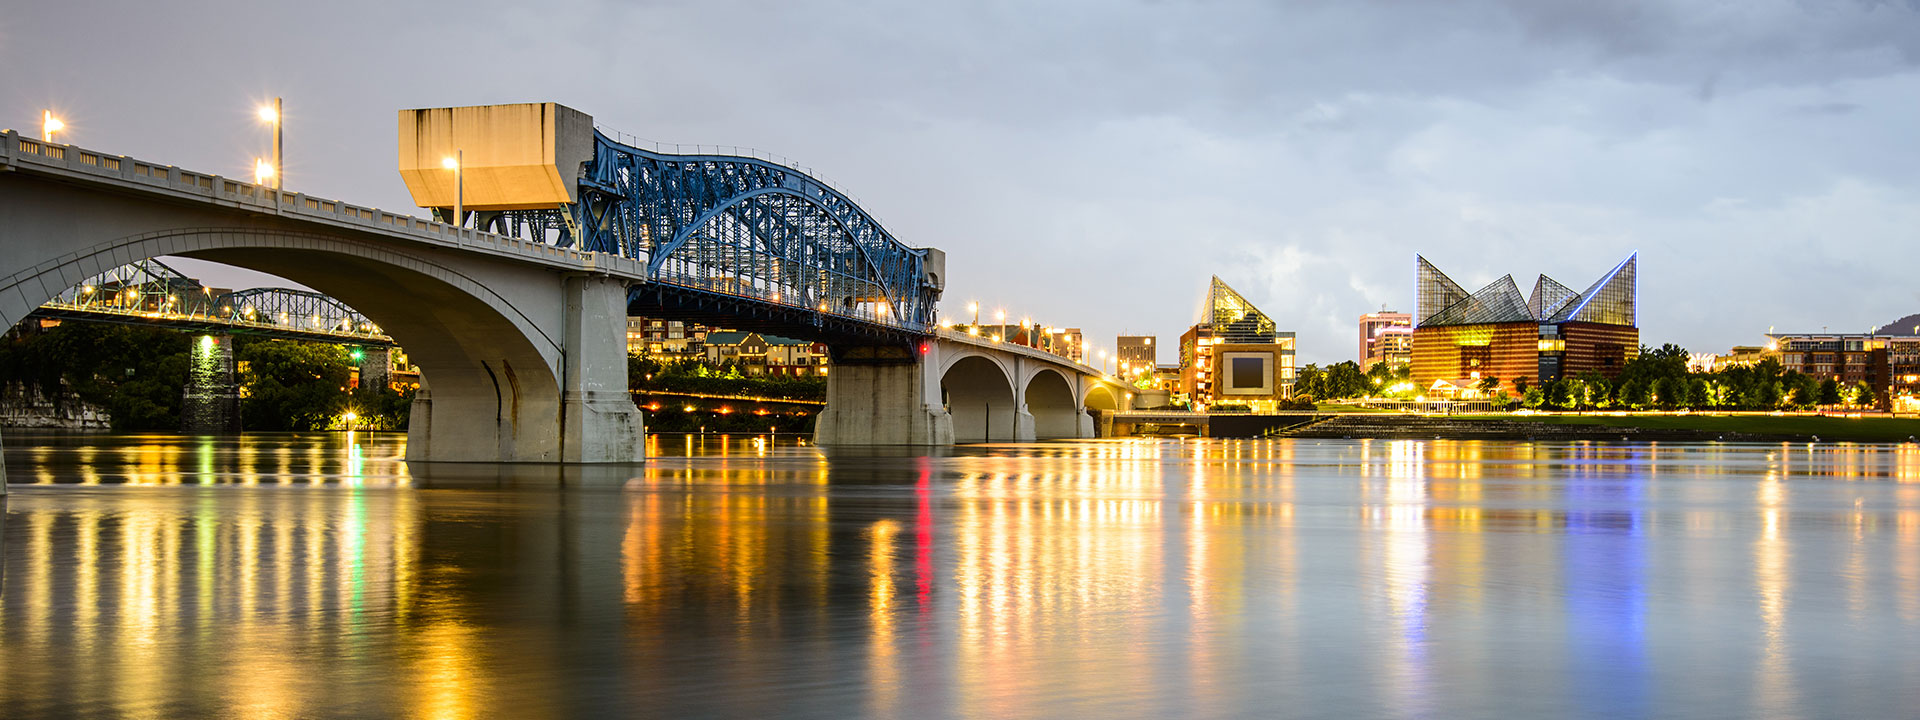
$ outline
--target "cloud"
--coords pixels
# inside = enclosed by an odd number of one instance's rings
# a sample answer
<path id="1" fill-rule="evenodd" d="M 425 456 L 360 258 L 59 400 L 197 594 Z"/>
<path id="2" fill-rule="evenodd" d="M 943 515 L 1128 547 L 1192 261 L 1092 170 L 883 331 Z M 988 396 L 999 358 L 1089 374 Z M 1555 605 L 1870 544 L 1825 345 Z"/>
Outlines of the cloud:
<path id="1" fill-rule="evenodd" d="M 383 18 L 340 33 L 261 32 L 315 22 L 311 8 L 267 5 L 236 15 L 219 3 L 40 3 L 0 16 L 0 64 L 29 70 L 0 91 L 0 116 L 21 125 L 52 101 L 70 109 L 82 144 L 242 176 L 265 137 L 249 113 L 255 98 L 287 96 L 289 183 L 316 194 L 403 210 L 411 204 L 391 165 L 397 108 L 553 99 L 586 111 L 607 126 L 660 141 L 751 146 L 795 158 L 853 193 L 903 241 L 949 251 L 949 310 L 974 299 L 1109 340 L 1122 329 L 1174 337 L 1193 321 L 1193 300 L 1216 273 L 1299 334 L 1301 362 L 1347 360 L 1355 317 L 1384 304 L 1411 311 L 1412 254 L 1424 252 L 1466 285 L 1543 273 L 1577 284 L 1641 250 L 1644 337 L 1709 350 L 1749 343 L 1766 328 L 1866 325 L 1920 309 L 1890 270 L 1911 263 L 1920 171 L 1902 151 L 1920 120 L 1920 9 L 1915 2 L 1460 0 L 979 3 L 579 2 L 529 8 L 514 4 L 378 4 L 356 0 L 329 7 L 330 16 Z M 75 44 L 33 28 L 82 26 L 107 37 L 169 37 L 168 43 Z"/>

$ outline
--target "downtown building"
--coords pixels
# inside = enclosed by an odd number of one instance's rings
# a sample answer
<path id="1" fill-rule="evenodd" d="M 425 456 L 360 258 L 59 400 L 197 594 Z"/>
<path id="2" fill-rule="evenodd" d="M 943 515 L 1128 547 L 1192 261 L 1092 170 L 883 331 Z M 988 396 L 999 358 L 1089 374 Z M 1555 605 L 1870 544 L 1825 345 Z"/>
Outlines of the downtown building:
<path id="1" fill-rule="evenodd" d="M 1530 294 L 1523 294 L 1510 274 L 1470 294 L 1425 259 L 1417 256 L 1417 318 L 1412 335 L 1412 369 L 1415 382 L 1429 397 L 1478 397 L 1477 385 L 1485 378 L 1498 378 L 1500 388 L 1512 388 L 1521 379 L 1532 385 L 1593 371 L 1612 378 L 1638 353 L 1636 255 L 1632 255 L 1580 292 L 1541 274 Z"/>
<path id="2" fill-rule="evenodd" d="M 1397 369 L 1412 363 L 1412 314 L 1384 310 L 1380 312 L 1363 314 L 1358 321 L 1359 341 L 1357 360 L 1359 367 L 1363 372 L 1371 369 L 1374 365 L 1384 363 L 1391 369 Z"/>
<path id="3" fill-rule="evenodd" d="M 1253 412 L 1273 412 L 1279 400 L 1291 399 L 1295 380 L 1295 333 L 1278 331 L 1274 321 L 1215 276 L 1211 282 L 1201 321 L 1180 336 L 1180 391 L 1186 393 L 1196 408 L 1222 404 L 1244 404 Z"/>

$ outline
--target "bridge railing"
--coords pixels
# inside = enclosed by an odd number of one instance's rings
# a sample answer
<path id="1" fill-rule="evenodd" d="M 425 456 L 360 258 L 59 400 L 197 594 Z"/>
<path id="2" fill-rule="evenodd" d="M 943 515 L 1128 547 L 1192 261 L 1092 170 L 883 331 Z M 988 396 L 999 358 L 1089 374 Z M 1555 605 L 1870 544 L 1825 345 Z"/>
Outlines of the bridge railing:
<path id="1" fill-rule="evenodd" d="M 44 142 L 9 129 L 0 136 L 0 165 L 9 168 L 25 164 L 56 168 L 74 174 L 197 197 L 282 216 L 393 235 L 490 254 L 506 255 L 577 269 L 597 270 L 638 279 L 644 277 L 644 265 L 619 256 L 556 247 L 364 206 L 287 191 L 212 174 L 200 173 L 141 159 L 107 154 L 71 145 Z M 48 268 L 27 268 L 18 275 L 36 276 Z"/>
<path id="2" fill-rule="evenodd" d="M 39 166 L 114 183 L 154 189 L 280 217 L 407 238 L 436 245 L 551 264 L 573 270 L 596 271 L 635 281 L 661 281 L 717 292 L 729 292 L 700 277 L 649 279 L 645 261 L 618 255 L 560 247 L 325 198 L 292 192 L 213 174 L 201 173 L 142 159 L 97 152 L 74 145 L 44 142 L 11 129 L 0 135 L 0 167 Z M 911 326 L 892 309 L 868 302 L 848 308 L 829 305 L 820 312 L 886 325 Z M 70 255 L 36 267 L 23 269 L 7 279 L 17 282 L 42 275 L 74 258 Z M 730 292 L 744 298 L 766 301 L 771 298 L 756 293 Z M 802 308 L 799 301 L 785 301 Z"/>

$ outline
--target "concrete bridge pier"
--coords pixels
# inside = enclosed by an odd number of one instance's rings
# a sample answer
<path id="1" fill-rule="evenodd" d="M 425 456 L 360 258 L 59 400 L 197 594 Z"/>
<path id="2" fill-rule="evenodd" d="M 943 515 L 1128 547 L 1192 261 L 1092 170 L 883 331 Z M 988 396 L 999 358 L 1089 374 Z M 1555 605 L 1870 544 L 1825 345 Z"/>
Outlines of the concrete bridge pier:
<path id="1" fill-rule="evenodd" d="M 626 325 L 629 290 L 624 282 L 609 277 L 583 275 L 566 278 L 565 343 L 561 405 L 562 462 L 575 463 L 633 462 L 644 459 L 644 420 L 632 397 L 629 384 Z"/>
<path id="2" fill-rule="evenodd" d="M 954 441 L 953 419 L 939 401 L 938 378 L 932 376 L 926 361 L 907 348 L 886 347 L 874 348 L 854 347 L 834 350 L 827 382 L 827 406 L 817 415 L 814 440 L 817 445 L 952 445 Z"/>
<path id="3" fill-rule="evenodd" d="M 563 319 L 556 335 L 561 350 L 556 375 L 547 375 L 544 368 L 516 368 L 509 358 L 481 361 L 477 370 L 441 372 L 423 367 L 422 383 L 411 408 L 407 453 L 409 461 L 617 463 L 644 461 L 644 421 L 628 390 L 625 330 L 627 295 L 626 283 L 607 276 L 577 274 L 563 278 Z M 425 356 L 437 349 L 423 345 L 417 352 Z"/>
<path id="4" fill-rule="evenodd" d="M 239 392 L 232 334 L 207 334 L 194 337 L 189 355 L 189 363 L 181 410 L 181 431 L 191 434 L 218 434 L 237 433 L 241 431 Z"/>

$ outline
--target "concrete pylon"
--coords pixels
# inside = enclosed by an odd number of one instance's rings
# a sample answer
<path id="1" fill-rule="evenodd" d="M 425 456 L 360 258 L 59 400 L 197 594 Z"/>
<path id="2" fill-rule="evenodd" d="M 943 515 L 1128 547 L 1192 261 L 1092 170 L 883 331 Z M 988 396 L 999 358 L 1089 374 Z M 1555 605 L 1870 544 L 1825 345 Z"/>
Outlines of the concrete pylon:
<path id="1" fill-rule="evenodd" d="M 562 461 L 572 463 L 628 462 L 644 460 L 644 418 L 633 400 L 628 381 L 628 352 L 626 328 L 628 294 L 626 284 L 611 277 L 569 277 L 566 282 L 565 351 L 561 404 Z"/>
<path id="2" fill-rule="evenodd" d="M 926 361 L 914 358 L 903 362 L 871 362 L 836 364 L 830 367 L 827 384 L 827 405 L 816 417 L 814 440 L 820 446 L 882 445 L 953 445 L 954 439 L 952 419 L 944 407 L 928 400 L 938 397 L 937 378 L 930 378 Z"/>
<path id="3" fill-rule="evenodd" d="M 623 281 L 604 276 L 581 275 L 565 278 L 563 320 L 558 332 L 561 351 L 557 384 L 541 384 L 506 360 L 482 363 L 482 374 L 438 376 L 423 368 L 421 387 L 414 398 L 409 419 L 407 456 L 409 461 L 619 463 L 644 461 L 644 421 L 628 390 L 625 333 L 627 292 Z"/>
<path id="4" fill-rule="evenodd" d="M 239 393 L 232 336 L 228 334 L 197 335 L 192 341 L 189 357 L 188 377 L 184 387 L 181 411 L 181 430 L 189 434 L 223 434 L 241 432 Z"/>

